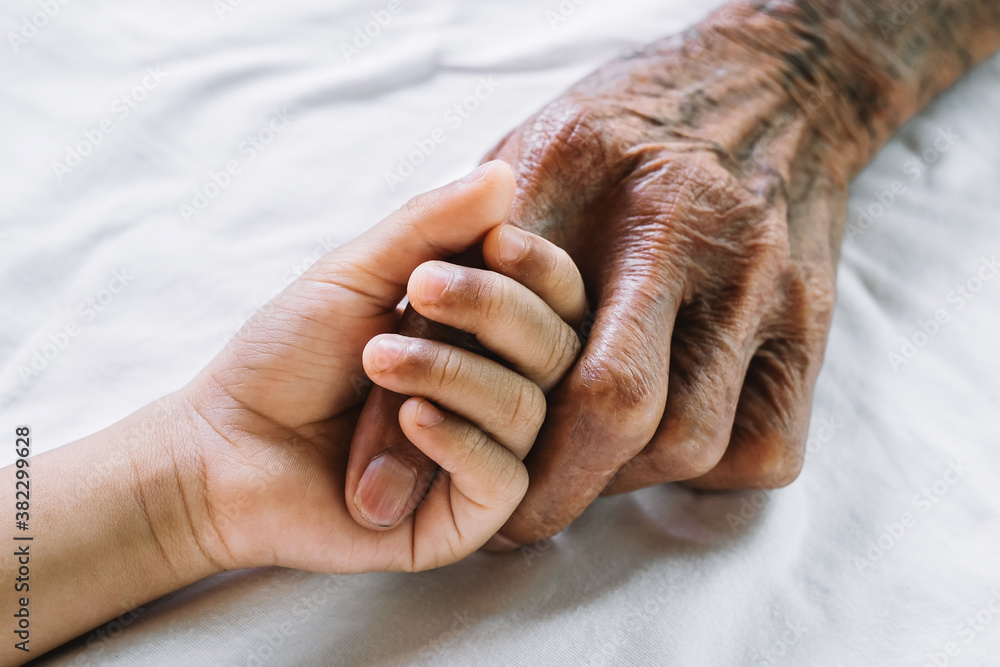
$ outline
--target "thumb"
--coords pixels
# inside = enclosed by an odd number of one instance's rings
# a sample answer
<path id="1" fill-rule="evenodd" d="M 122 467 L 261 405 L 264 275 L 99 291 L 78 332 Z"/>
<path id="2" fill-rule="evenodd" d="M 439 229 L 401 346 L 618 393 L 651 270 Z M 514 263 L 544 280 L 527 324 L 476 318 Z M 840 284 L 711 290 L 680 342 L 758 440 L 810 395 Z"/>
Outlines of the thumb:
<path id="1" fill-rule="evenodd" d="M 511 168 L 502 161 L 490 161 L 459 180 L 415 197 L 398 210 L 356 239 L 329 254 L 313 267 L 324 281 L 337 284 L 364 297 L 379 310 L 393 310 L 404 296 L 409 277 L 420 264 L 433 259 L 443 259 L 463 251 L 482 241 L 489 230 L 505 221 L 512 205 L 515 189 L 515 180 Z"/>

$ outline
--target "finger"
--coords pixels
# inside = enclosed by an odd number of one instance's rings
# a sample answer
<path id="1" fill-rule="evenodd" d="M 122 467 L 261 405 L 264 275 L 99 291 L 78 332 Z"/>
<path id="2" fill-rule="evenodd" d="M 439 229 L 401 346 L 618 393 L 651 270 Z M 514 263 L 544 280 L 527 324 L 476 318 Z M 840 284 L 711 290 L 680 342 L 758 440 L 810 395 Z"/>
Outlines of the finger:
<path id="1" fill-rule="evenodd" d="M 436 464 L 408 441 L 398 421 L 398 412 L 408 397 L 374 386 L 359 417 L 351 442 L 345 486 L 346 506 L 357 523 L 368 528 L 386 530 L 393 528 L 414 511 L 424 497 L 439 472 Z"/>
<path id="2" fill-rule="evenodd" d="M 407 440 L 395 417 L 408 395 L 421 392 L 471 419 L 521 455 L 530 447 L 545 412 L 544 396 L 538 387 L 500 365 L 463 350 L 464 359 L 473 359 L 477 364 L 489 362 L 483 378 L 497 377 L 497 383 L 482 378 L 471 391 L 456 390 L 469 376 L 464 376 L 451 386 L 435 389 L 426 379 L 436 377 L 428 368 L 433 365 L 429 348 L 421 347 L 425 354 L 417 357 L 417 363 L 425 362 L 423 372 L 404 363 L 390 373 L 379 373 L 367 362 L 373 380 L 405 392 L 401 394 L 381 386 L 373 387 L 359 419 L 351 444 L 345 488 L 348 509 L 355 520 L 362 525 L 378 529 L 388 529 L 396 526 L 420 504 L 437 473 L 437 466 Z M 402 330 L 414 335 L 428 335 L 428 321 L 410 309 L 402 324 Z M 445 344 L 399 336 L 408 345 L 437 345 L 449 350 L 460 350 Z M 495 399 L 483 400 L 484 394 L 504 389 L 504 400 Z M 437 372 L 437 378 L 446 379 L 447 361 Z M 360 481 L 373 464 L 376 468 L 367 476 L 363 488 Z M 465 362 L 466 373 L 480 366 Z"/>
<path id="3" fill-rule="evenodd" d="M 394 309 L 402 297 L 410 274 L 420 264 L 431 259 L 448 257 L 479 243 L 487 231 L 505 221 L 512 204 L 515 187 L 513 172 L 507 164 L 499 161 L 486 163 L 463 179 L 411 199 L 404 206 L 358 238 L 324 257 L 305 274 L 305 278 L 331 283 L 366 296 L 377 309 L 382 311 Z"/>
<path id="4" fill-rule="evenodd" d="M 351 515 L 360 525 L 370 528 L 392 528 L 417 507 L 438 472 L 438 466 L 409 442 L 399 426 L 397 415 L 407 396 L 395 393 L 376 385 L 369 393 L 352 438 L 345 484 L 345 500 Z M 400 320 L 398 332 L 406 336 L 451 341 L 461 345 L 463 337 L 474 341 L 474 337 L 423 318 L 409 305 Z M 379 489 L 383 504 L 376 508 L 359 489 L 360 479 L 378 454 L 385 454 L 378 476 L 384 479 L 371 487 Z M 389 488 L 395 495 L 390 497 Z M 364 343 L 369 343 L 372 335 Z"/>
<path id="5" fill-rule="evenodd" d="M 719 463 L 707 473 L 686 482 L 690 486 L 705 489 L 775 488 L 788 485 L 796 479 L 802 468 L 813 393 L 822 360 L 822 348 L 815 352 L 794 339 L 772 340 L 761 345 L 751 362 L 738 404 L 729 446 Z"/>
<path id="6" fill-rule="evenodd" d="M 750 359 L 757 345 L 756 334 L 759 324 L 757 317 L 748 318 L 743 313 L 754 312 L 716 298 L 703 298 L 680 310 L 673 337 L 669 381 L 669 394 L 663 418 L 652 440 L 637 456 L 620 469 L 603 493 L 607 495 L 625 492 L 656 484 L 698 477 L 713 469 L 724 454 L 729 444 L 739 396 Z"/>
<path id="7" fill-rule="evenodd" d="M 536 295 L 563 320 L 574 327 L 579 326 L 587 310 L 587 301 L 582 277 L 578 268 L 567 252 L 546 239 L 511 225 L 500 225 L 487 234 L 483 244 L 483 256 L 487 268 L 513 279 Z"/>
<path id="8" fill-rule="evenodd" d="M 519 457 L 468 421 L 444 411 L 422 398 L 411 398 L 404 403 L 399 412 L 399 421 L 406 438 L 442 468 L 441 482 L 432 488 L 414 516 L 414 563 L 417 570 L 430 568 L 460 559 L 481 546 L 500 528 L 523 497 L 528 485 L 527 472 Z"/>
<path id="9" fill-rule="evenodd" d="M 498 273 L 433 261 L 421 265 L 411 277 L 408 289 L 409 300 L 420 314 L 430 319 L 475 335 L 480 344 L 502 359 L 515 370 L 546 392 L 559 381 L 576 358 L 580 348 L 579 338 L 574 330 L 536 294 L 514 280 Z M 582 284 L 577 273 L 576 280 Z"/>
<path id="10" fill-rule="evenodd" d="M 813 268 L 798 268 L 776 293 L 774 315 L 763 325 L 762 336 L 765 342 L 758 348 L 749 366 L 736 411 L 730 444 L 717 466 L 705 474 L 685 483 L 700 488 L 773 488 L 787 485 L 797 477 L 804 461 L 804 450 L 815 383 L 821 368 L 835 302 L 835 279 L 832 271 Z"/>
<path id="11" fill-rule="evenodd" d="M 463 349 L 435 341 L 385 334 L 372 339 L 363 352 L 363 361 L 367 375 L 378 385 L 398 394 L 424 397 L 472 422 L 521 458 L 526 454 L 534 440 L 545 414 L 545 398 L 538 386 L 504 366 Z"/>
<path id="12" fill-rule="evenodd" d="M 614 188 L 615 195 L 583 212 L 582 226 L 594 229 L 595 239 L 606 238 L 570 254 L 594 268 L 589 276 L 598 304 L 591 332 L 579 361 L 549 396 L 547 419 L 526 461 L 531 482 L 524 500 L 498 535 L 521 545 L 546 538 L 565 528 L 598 496 L 621 466 L 644 448 L 656 431 L 667 401 L 671 338 L 678 309 L 686 290 L 683 239 L 669 224 L 679 204 L 689 195 L 675 184 L 690 182 L 686 166 L 667 161 L 650 165 Z M 635 239 L 598 236 L 599 231 L 630 227 L 642 220 L 645 232 Z"/>
<path id="13" fill-rule="evenodd" d="M 538 443 L 526 458 L 531 484 L 524 500 L 501 531 L 500 535 L 521 545 L 551 536 L 564 528 L 594 500 L 621 465 L 640 451 L 654 434 L 666 403 L 669 348 L 661 342 L 670 337 L 679 299 L 680 283 L 658 270 L 655 275 L 630 274 L 612 277 L 610 290 L 598 308 L 593 330 L 579 362 L 549 397 L 550 414 L 539 435 Z"/>

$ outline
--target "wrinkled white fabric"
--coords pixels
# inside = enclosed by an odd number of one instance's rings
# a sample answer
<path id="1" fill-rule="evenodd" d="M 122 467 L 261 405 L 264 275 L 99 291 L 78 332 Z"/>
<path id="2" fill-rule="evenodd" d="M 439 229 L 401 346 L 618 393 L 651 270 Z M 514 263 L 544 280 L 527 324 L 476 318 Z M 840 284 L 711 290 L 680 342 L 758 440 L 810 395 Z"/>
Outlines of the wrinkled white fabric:
<path id="1" fill-rule="evenodd" d="M 815 403 L 806 470 L 793 486 L 775 492 L 704 494 L 669 485 L 598 502 L 556 539 L 501 557 L 478 554 L 455 566 L 417 575 L 328 576 L 280 570 L 231 573 L 199 583 L 88 635 L 41 661 L 53 665 L 778 665 L 986 665 L 1000 662 L 1000 609 L 1000 355 L 997 351 L 1000 233 L 1000 58 L 981 66 L 901 131 L 854 184 L 839 280 L 839 301 Z M 36 452 L 59 446 L 108 425 L 187 381 L 213 356 L 246 317 L 323 252 L 359 234 L 412 195 L 463 174 L 508 130 L 602 61 L 638 43 L 683 30 L 716 4 L 667 0 L 470 2 L 401 0 L 394 15 L 388 1 L 202 0 L 145 3 L 9 1 L 1 14 L 0 84 L 0 428 L 31 424 Z M 344 49 L 378 17 L 369 45 Z M 47 8 L 53 13 L 34 34 L 23 22 Z M 270 140 L 260 151 L 244 141 L 257 134 Z M 385 172 L 405 175 L 390 189 Z"/>

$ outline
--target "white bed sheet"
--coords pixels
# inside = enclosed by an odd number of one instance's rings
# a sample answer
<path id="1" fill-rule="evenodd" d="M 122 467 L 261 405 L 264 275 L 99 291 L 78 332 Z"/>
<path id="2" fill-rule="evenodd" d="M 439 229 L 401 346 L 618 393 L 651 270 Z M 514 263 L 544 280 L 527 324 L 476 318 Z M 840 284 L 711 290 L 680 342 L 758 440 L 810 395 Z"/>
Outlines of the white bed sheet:
<path id="1" fill-rule="evenodd" d="M 981 66 L 896 136 L 853 186 L 849 234 L 838 279 L 840 297 L 815 402 L 809 462 L 798 482 L 775 492 L 703 494 L 668 485 L 599 502 L 554 541 L 501 557 L 478 554 L 455 566 L 417 575 L 327 576 L 274 569 L 221 575 L 159 600 L 41 660 L 50 665 L 538 665 L 797 665 L 998 664 L 1000 654 L 1000 586 L 1000 353 L 1000 279 L 984 282 L 961 306 L 954 292 L 1000 253 L 1000 58 Z M 183 384 L 210 359 L 254 308 L 294 278 L 320 252 L 350 239 L 415 194 L 462 174 L 506 131 L 603 60 L 633 45 L 684 29 L 717 4 L 659 0 L 562 2 L 564 21 L 551 25 L 558 0 L 477 2 L 400 0 L 402 11 L 349 63 L 341 48 L 388 1 L 190 0 L 133 4 L 95 0 L 63 4 L 36 35 L 0 50 L 0 429 L 30 423 L 38 452 L 89 434 Z M 179 207 L 232 159 L 242 170 L 204 212 L 185 223 Z M 440 126 L 448 139 L 399 186 L 389 189 L 384 173 Z M 908 362 L 894 369 L 887 357 L 940 309 L 949 317 Z M 251 161 L 239 144 L 284 109 L 295 118 Z M 19 371 L 71 322 L 80 329 L 35 377 Z M 493 77 L 496 87 L 459 126 L 444 114 L 474 91 L 481 77 Z M 10 0 L 0 18 L 6 36 L 41 8 L 39 0 Z M 68 172 L 54 168 L 88 133 L 99 144 Z M 857 221 L 897 180 L 906 188 L 862 229 Z M 117 272 L 129 283 L 116 295 L 102 293 Z M 936 502 L 916 499 L 926 487 Z M 894 527 L 909 512 L 913 525 Z"/>

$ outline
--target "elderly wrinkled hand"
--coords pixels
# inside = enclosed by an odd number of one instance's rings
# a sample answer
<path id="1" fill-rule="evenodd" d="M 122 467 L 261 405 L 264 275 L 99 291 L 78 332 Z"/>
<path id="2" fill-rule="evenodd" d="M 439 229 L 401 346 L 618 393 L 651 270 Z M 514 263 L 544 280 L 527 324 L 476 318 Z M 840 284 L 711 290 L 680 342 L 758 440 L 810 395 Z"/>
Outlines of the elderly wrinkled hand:
<path id="1" fill-rule="evenodd" d="M 775 0 L 765 3 L 733 2 L 688 32 L 606 64 L 511 132 L 489 156 L 511 164 L 519 184 L 509 222 L 545 237 L 569 252 L 580 268 L 595 306 L 582 356 L 549 397 L 549 411 L 537 443 L 525 461 L 532 481 L 523 502 L 490 546 L 503 549 L 545 538 L 563 529 L 597 497 L 677 480 L 702 489 L 769 488 L 790 484 L 802 467 L 814 385 L 822 363 L 835 300 L 835 275 L 845 218 L 848 182 L 895 129 L 968 68 L 1000 46 L 1000 13 L 994 3 L 975 0 L 950 1 L 945 22 L 928 10 L 900 24 L 892 23 L 893 5 L 885 0 Z"/>

